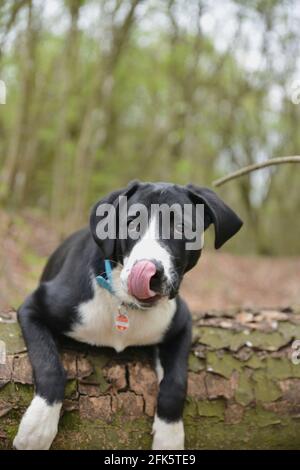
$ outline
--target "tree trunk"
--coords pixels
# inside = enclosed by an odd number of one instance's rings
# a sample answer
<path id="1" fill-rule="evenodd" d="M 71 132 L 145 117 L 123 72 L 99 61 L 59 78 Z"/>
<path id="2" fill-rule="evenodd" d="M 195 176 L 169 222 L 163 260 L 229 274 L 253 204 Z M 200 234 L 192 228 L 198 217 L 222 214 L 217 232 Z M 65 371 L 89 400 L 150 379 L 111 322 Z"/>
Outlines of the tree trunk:
<path id="1" fill-rule="evenodd" d="M 23 148 L 26 144 L 31 133 L 30 128 L 32 109 L 32 104 L 35 87 L 36 73 L 36 69 L 35 65 L 36 59 L 36 50 L 38 34 L 35 22 L 34 9 L 32 0 L 28 0 L 27 13 L 27 26 L 22 39 L 23 43 L 22 48 L 22 60 L 23 68 L 21 72 L 21 82 L 20 86 L 21 90 L 20 105 L 15 127 L 12 131 L 9 145 L 8 154 L 3 166 L 2 175 L 2 182 L 1 199 L 6 202 L 15 202 L 15 192 L 18 187 L 18 181 L 23 180 L 24 176 L 23 171 L 26 171 L 26 168 L 22 168 Z"/>
<path id="2" fill-rule="evenodd" d="M 300 449 L 300 365 L 293 344 L 296 339 L 300 339 L 300 306 L 281 310 L 253 310 L 197 313 L 194 317 L 194 339 L 189 361 L 188 395 L 184 415 L 186 434 L 186 447 L 190 449 Z M 65 340 L 60 346 L 64 365 L 69 375 L 64 406 L 58 434 L 53 445 L 53 449 L 149 449 L 151 445 L 151 427 L 155 408 L 157 389 L 156 377 L 152 366 L 151 349 L 129 349 L 119 355 L 108 348 L 98 349 Z M 0 349 L 0 418 L 0 448 L 10 448 L 21 416 L 31 400 L 33 392 L 31 369 L 26 351 L 14 313 L 0 315 L 0 337 L 2 341 L 2 354 Z M 5 341 L 6 357 L 3 352 Z"/>
<path id="3" fill-rule="evenodd" d="M 74 203 L 71 218 L 67 218 L 68 229 L 72 226 L 75 230 L 83 223 L 82 216 L 86 208 L 89 184 L 94 167 L 97 149 L 105 150 L 112 141 L 115 134 L 114 109 L 112 101 L 115 86 L 114 79 L 114 72 L 118 64 L 122 57 L 123 50 L 129 38 L 135 19 L 135 15 L 136 9 L 141 0 L 132 0 L 122 23 L 119 27 L 112 26 L 113 34 L 111 41 L 112 42 L 110 51 L 100 57 L 98 68 L 95 72 L 95 76 L 92 94 L 84 115 L 75 155 L 73 176 L 76 183 L 76 190 L 74 193 Z"/>

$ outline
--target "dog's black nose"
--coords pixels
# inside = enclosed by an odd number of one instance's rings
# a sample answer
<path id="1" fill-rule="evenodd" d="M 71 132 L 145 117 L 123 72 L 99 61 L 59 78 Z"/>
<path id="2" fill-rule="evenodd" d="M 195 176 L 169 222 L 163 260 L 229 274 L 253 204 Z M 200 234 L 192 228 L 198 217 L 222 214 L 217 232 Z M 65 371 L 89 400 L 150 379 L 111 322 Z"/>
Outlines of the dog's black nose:
<path id="1" fill-rule="evenodd" d="M 161 262 L 156 260 L 152 260 L 156 267 L 156 271 L 154 275 L 151 277 L 150 284 L 150 289 L 154 291 L 154 292 L 161 293 L 164 280 L 165 280 L 165 275 L 163 266 Z"/>

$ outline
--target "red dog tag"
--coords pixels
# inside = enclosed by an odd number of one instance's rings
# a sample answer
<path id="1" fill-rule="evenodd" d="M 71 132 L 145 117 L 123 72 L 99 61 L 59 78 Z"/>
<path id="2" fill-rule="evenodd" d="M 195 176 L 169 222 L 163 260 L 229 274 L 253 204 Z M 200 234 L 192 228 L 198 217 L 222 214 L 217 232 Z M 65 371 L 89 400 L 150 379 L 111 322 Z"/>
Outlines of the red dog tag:
<path id="1" fill-rule="evenodd" d="M 127 313 L 123 311 L 122 313 L 121 308 L 119 308 L 119 311 L 115 318 L 115 325 L 116 329 L 120 331 L 124 331 L 128 329 L 129 327 L 129 319 Z"/>

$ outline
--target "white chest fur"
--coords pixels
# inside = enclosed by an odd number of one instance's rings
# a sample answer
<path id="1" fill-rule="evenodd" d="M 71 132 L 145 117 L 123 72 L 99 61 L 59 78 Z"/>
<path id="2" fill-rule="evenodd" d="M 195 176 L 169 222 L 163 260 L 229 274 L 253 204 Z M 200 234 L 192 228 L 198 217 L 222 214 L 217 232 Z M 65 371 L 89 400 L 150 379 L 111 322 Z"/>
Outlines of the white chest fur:
<path id="1" fill-rule="evenodd" d="M 117 298 L 104 289 L 98 286 L 95 280 L 93 284 L 94 295 L 92 299 L 79 305 L 78 310 L 80 317 L 80 321 L 68 335 L 78 341 L 84 342 L 92 345 L 113 347 L 118 352 L 123 350 L 129 346 L 148 345 L 158 343 L 162 338 L 167 329 L 170 324 L 176 309 L 176 305 L 174 300 L 163 299 L 155 306 L 146 310 L 132 309 L 127 310 L 129 321 L 129 328 L 124 331 L 117 330 L 115 326 L 115 317 L 118 311 L 119 302 Z"/>

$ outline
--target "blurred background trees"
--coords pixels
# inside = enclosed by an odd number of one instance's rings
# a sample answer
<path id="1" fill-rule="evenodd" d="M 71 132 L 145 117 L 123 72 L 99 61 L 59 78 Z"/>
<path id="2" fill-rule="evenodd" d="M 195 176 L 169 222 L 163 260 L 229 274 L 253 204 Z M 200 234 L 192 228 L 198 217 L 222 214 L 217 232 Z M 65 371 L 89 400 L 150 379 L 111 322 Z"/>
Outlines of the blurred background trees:
<path id="1" fill-rule="evenodd" d="M 213 179 L 247 164 L 276 156 L 300 154 L 299 107 L 295 80 L 299 79 L 300 11 L 296 0 L 51 0 L 0 0 L 0 79 L 6 81 L 8 102 L 0 107 L 0 197 L 2 208 L 15 213 L 29 207 L 37 208 L 55 223 L 62 233 L 67 233 L 86 222 L 89 207 L 100 196 L 132 179 L 173 181 L 182 184 L 190 182 L 211 186 Z M 219 192 L 244 218 L 247 226 L 230 246 L 234 251 L 265 254 L 299 254 L 300 210 L 300 169 L 292 165 L 262 171 L 227 184 Z"/>

